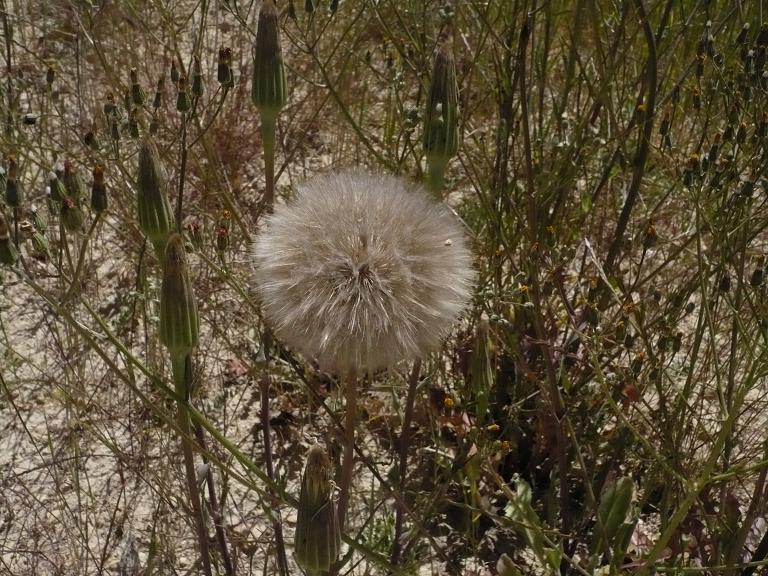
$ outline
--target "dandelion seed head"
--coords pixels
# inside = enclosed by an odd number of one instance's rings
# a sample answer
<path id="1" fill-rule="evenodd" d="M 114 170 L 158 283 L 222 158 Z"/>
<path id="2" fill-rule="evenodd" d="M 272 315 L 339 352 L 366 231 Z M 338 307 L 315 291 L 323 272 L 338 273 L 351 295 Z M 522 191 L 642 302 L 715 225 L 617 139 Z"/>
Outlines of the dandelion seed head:
<path id="1" fill-rule="evenodd" d="M 454 214 L 431 198 L 426 191 L 396 177 L 350 171 L 316 178 L 300 186 L 292 202 L 275 208 L 254 245 L 253 256 L 256 286 L 268 324 L 283 342 L 317 361 L 325 369 L 343 372 L 382 369 L 402 359 L 417 359 L 437 348 L 469 300 L 474 276 L 470 252 L 462 229 Z"/>

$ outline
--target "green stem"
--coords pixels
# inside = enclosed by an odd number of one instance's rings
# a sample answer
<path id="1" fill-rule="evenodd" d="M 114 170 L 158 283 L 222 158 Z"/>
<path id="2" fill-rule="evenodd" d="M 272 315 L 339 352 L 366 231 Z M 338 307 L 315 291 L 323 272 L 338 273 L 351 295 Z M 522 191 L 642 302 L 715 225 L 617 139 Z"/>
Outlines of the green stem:
<path id="1" fill-rule="evenodd" d="M 180 431 L 187 485 L 192 506 L 203 570 L 205 576 L 212 576 L 208 535 L 206 527 L 199 489 L 197 482 L 192 445 L 192 433 L 189 414 L 186 408 L 186 402 L 178 402 L 177 413 L 177 423 Z M 191 379 L 191 354 L 186 352 L 178 353 L 171 352 L 171 358 L 174 382 L 177 395 L 185 399 L 189 398 Z"/>
<path id="2" fill-rule="evenodd" d="M 340 482 L 340 492 L 338 504 L 338 516 L 340 531 L 344 532 L 351 483 L 354 464 L 354 453 L 355 431 L 357 416 L 357 380 L 356 373 L 352 372 L 348 377 L 345 388 L 346 398 L 346 404 L 345 408 L 346 412 L 345 427 L 344 448 L 343 459 Z"/>
<path id="3" fill-rule="evenodd" d="M 429 189 L 433 192 L 438 199 L 441 199 L 442 192 L 444 185 L 444 174 L 448 162 L 446 158 L 432 156 L 428 156 L 427 160 L 429 177 L 428 180 Z"/>

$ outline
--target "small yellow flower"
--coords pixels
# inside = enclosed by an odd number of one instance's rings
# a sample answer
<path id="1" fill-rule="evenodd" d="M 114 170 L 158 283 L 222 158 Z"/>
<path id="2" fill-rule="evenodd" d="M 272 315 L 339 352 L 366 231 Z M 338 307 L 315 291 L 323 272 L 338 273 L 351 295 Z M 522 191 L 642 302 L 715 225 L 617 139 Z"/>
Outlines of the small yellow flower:
<path id="1" fill-rule="evenodd" d="M 554 235 L 556 231 L 556 230 L 555 226 L 551 225 L 549 225 L 546 227 L 546 231 L 550 234 Z"/>
<path id="2" fill-rule="evenodd" d="M 509 441 L 507 440 L 505 440 L 501 442 L 501 450 L 505 452 L 506 452 L 510 451 L 511 447 L 511 445 Z"/>
<path id="3" fill-rule="evenodd" d="M 492 432 L 499 432 L 500 428 L 500 426 L 498 424 L 495 423 L 488 425 L 486 428 L 487 431 Z"/>
<path id="4" fill-rule="evenodd" d="M 452 397 L 448 396 L 444 399 L 444 404 L 445 408 L 450 408 L 454 407 L 455 403 L 454 399 Z"/>
<path id="5" fill-rule="evenodd" d="M 529 287 L 525 284 L 521 284 L 520 287 L 520 292 L 523 294 L 528 294 L 529 290 Z"/>

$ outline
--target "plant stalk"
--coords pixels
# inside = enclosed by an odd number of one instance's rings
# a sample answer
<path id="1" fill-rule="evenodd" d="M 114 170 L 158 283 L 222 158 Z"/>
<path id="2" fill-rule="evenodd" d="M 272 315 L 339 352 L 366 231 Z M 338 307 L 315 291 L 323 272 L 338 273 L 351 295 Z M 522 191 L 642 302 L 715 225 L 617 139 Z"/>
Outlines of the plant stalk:
<path id="1" fill-rule="evenodd" d="M 349 494 L 354 465 L 355 428 L 357 417 L 357 388 L 358 384 L 356 372 L 352 371 L 348 376 L 345 388 L 346 410 L 343 460 L 340 481 L 340 489 L 338 505 L 338 515 L 340 530 L 343 534 L 344 531 L 349 500 Z"/>

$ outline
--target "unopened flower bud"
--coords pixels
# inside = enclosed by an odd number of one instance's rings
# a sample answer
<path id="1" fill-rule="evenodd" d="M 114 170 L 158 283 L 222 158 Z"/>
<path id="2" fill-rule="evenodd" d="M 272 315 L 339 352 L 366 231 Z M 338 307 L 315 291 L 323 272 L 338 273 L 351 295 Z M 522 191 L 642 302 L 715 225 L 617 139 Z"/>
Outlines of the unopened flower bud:
<path id="1" fill-rule="evenodd" d="M 185 113 L 191 109 L 191 103 L 188 91 L 188 81 L 186 76 L 181 76 L 177 84 L 178 86 L 177 100 L 176 107 L 179 112 Z"/>
<path id="2" fill-rule="evenodd" d="M 201 66 L 199 58 L 195 55 L 193 64 L 192 85 L 192 95 L 196 98 L 200 98 L 203 94 L 204 90 L 203 83 L 203 79 L 202 75 Z"/>
<path id="3" fill-rule="evenodd" d="M 104 166 L 98 163 L 93 170 L 93 182 L 91 190 L 91 208 L 95 213 L 100 213 L 106 210 L 108 206 L 108 202 L 104 174 Z"/>
<path id="4" fill-rule="evenodd" d="M 272 0 L 264 0 L 259 14 L 256 38 L 253 53 L 252 101 L 262 114 L 269 114 L 276 115 L 284 105 L 287 99 L 287 87 L 280 40 L 280 32 L 278 12 Z"/>
<path id="5" fill-rule="evenodd" d="M 145 101 L 145 97 L 144 92 L 138 81 L 137 72 L 135 68 L 130 69 L 131 89 L 131 99 L 133 104 L 137 106 L 143 106 Z"/>
<path id="6" fill-rule="evenodd" d="M 8 167 L 7 176 L 5 184 L 5 200 L 8 206 L 15 208 L 21 208 L 24 198 L 24 192 L 23 187 L 19 179 L 18 166 L 15 156 L 8 156 Z"/>
<path id="7" fill-rule="evenodd" d="M 340 533 L 336 507 L 332 495 L 332 470 L 330 461 L 326 453 L 319 445 L 315 445 L 309 451 L 302 479 L 295 536 L 295 558 L 300 567 L 311 573 L 327 571 L 336 560 L 340 549 Z"/>
<path id="8" fill-rule="evenodd" d="M 142 143 L 139 152 L 137 187 L 138 218 L 140 227 L 156 248 L 158 258 L 162 260 L 165 249 L 165 244 L 173 228 L 174 219 L 167 192 L 168 182 L 165 170 L 154 142 L 150 138 L 145 138 Z"/>
<path id="9" fill-rule="evenodd" d="M 169 237 L 165 251 L 165 261 L 160 298 L 160 323 L 159 330 L 161 342 L 167 347 L 171 355 L 183 354 L 188 353 L 197 345 L 199 337 L 199 323 L 197 307 L 193 289 L 189 278 L 183 238 L 177 232 Z"/>
<path id="10" fill-rule="evenodd" d="M 66 230 L 73 233 L 81 233 L 83 226 L 84 218 L 81 210 L 75 201 L 68 196 L 65 196 L 61 204 L 60 218 L 63 225 Z"/>
<path id="11" fill-rule="evenodd" d="M 233 74 L 231 66 L 232 54 L 230 47 L 223 47 L 219 49 L 217 68 L 217 80 L 225 89 L 230 88 L 234 85 Z"/>

